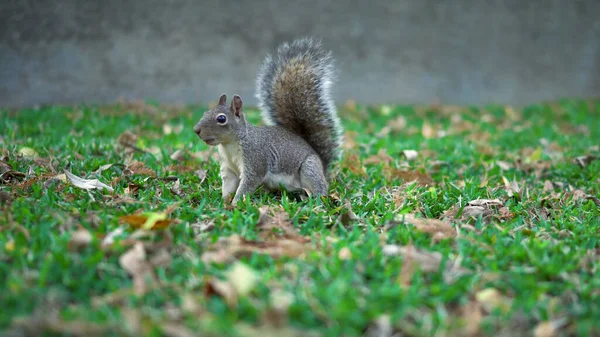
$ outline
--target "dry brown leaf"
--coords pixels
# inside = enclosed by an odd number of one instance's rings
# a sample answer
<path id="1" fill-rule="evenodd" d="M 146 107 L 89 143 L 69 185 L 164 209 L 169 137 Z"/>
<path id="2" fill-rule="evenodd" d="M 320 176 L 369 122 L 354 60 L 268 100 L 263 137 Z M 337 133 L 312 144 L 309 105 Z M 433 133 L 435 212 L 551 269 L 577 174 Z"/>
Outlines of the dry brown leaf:
<path id="1" fill-rule="evenodd" d="M 505 219 L 512 218 L 512 214 L 508 208 L 504 207 L 502 202 L 498 199 L 474 199 L 476 200 L 469 201 L 462 210 L 459 220 L 461 222 L 467 222 L 470 220 L 477 220 L 480 216 L 485 223 L 489 223 L 497 211 L 500 215 L 500 219 Z M 460 207 L 457 205 L 443 213 L 445 218 L 452 219 L 456 219 Z"/>
<path id="2" fill-rule="evenodd" d="M 146 167 L 146 165 L 142 162 L 135 160 L 131 162 L 124 168 L 123 174 L 127 176 L 137 174 L 149 176 L 154 178 L 157 176 L 155 172 L 151 169 Z"/>
<path id="3" fill-rule="evenodd" d="M 457 233 L 450 223 L 440 220 L 436 219 L 424 218 L 419 218 L 412 214 L 407 214 L 399 216 L 401 223 L 408 224 L 412 225 L 418 231 L 430 234 L 438 239 L 442 239 L 455 237 Z"/>
<path id="4" fill-rule="evenodd" d="M 462 308 L 462 319 L 465 324 L 464 329 L 465 336 L 478 336 L 480 331 L 481 321 L 482 323 L 483 315 L 482 308 L 480 303 L 476 301 L 471 301 Z"/>
<path id="5" fill-rule="evenodd" d="M 400 154 L 405 157 L 407 161 L 412 161 L 416 160 L 418 156 L 418 152 L 415 150 L 402 150 Z"/>
<path id="6" fill-rule="evenodd" d="M 289 220 L 287 214 L 280 208 L 274 211 L 264 205 L 260 210 L 259 219 L 257 225 L 260 241 L 248 240 L 236 235 L 220 238 L 216 243 L 209 246 L 207 250 L 202 254 L 201 259 L 204 263 L 223 263 L 235 260 L 240 257 L 247 256 L 255 253 L 269 255 L 275 258 L 284 256 L 295 257 L 301 256 L 308 248 L 311 239 L 303 236 L 298 233 Z"/>
<path id="7" fill-rule="evenodd" d="M 9 192 L 5 191 L 0 191 L 0 205 L 10 204 L 12 200 L 11 194 Z"/>
<path id="8" fill-rule="evenodd" d="M 390 245 L 383 246 L 383 254 L 389 256 L 400 256 L 404 257 L 404 263 L 412 264 L 407 269 L 411 272 L 415 271 L 417 266 L 424 272 L 437 272 L 440 267 L 442 259 L 441 253 L 437 252 L 431 252 L 415 248 L 414 246 L 410 245 L 406 246 Z M 452 283 L 459 277 L 467 273 L 468 271 L 455 261 L 448 261 L 444 273 L 444 278 L 447 283 Z M 407 274 L 402 277 L 406 278 Z"/>
<path id="9" fill-rule="evenodd" d="M 70 239 L 68 243 L 68 249 L 73 250 L 78 250 L 87 247 L 93 240 L 93 235 L 86 228 L 80 227 L 79 229 L 72 233 Z"/>
<path id="10" fill-rule="evenodd" d="M 163 132 L 165 135 L 176 134 L 180 134 L 183 129 L 183 124 L 178 124 L 174 126 L 170 124 L 163 124 Z"/>
<path id="11" fill-rule="evenodd" d="M 171 154 L 170 158 L 175 161 L 181 161 L 185 159 L 186 155 L 185 151 L 178 149 L 172 154 Z"/>
<path id="12" fill-rule="evenodd" d="M 508 197 L 516 197 L 519 199 L 521 198 L 521 194 L 522 190 L 516 180 L 510 181 L 509 182 L 507 178 L 503 176 L 502 177 L 503 181 L 505 186 L 504 186 L 507 192 Z"/>
<path id="13" fill-rule="evenodd" d="M 548 180 L 545 180 L 543 190 L 544 193 L 551 192 L 555 191 L 554 190 L 554 186 L 552 182 Z"/>
<path id="14" fill-rule="evenodd" d="M 144 294 L 155 280 L 151 265 L 146 259 L 146 253 L 144 246 L 141 242 L 137 242 L 131 249 L 120 256 L 119 261 L 121 267 L 127 271 L 129 275 L 131 275 L 133 279 L 133 287 L 135 294 L 140 295 Z"/>
<path id="15" fill-rule="evenodd" d="M 386 176 L 387 180 L 400 179 L 406 182 L 414 182 L 416 181 L 419 185 L 424 186 L 433 186 L 434 182 L 431 176 L 427 173 L 422 172 L 417 170 L 413 171 L 406 170 L 394 168 L 384 168 L 384 172 Z"/>
<path id="16" fill-rule="evenodd" d="M 230 308 L 235 308 L 238 303 L 238 297 L 236 292 L 233 286 L 230 282 L 213 277 L 209 277 L 204 284 L 204 297 L 210 297 L 216 295 L 222 298 L 225 302 Z"/>
<path id="17" fill-rule="evenodd" d="M 196 223 L 191 224 L 189 225 L 192 229 L 193 233 L 196 235 L 213 230 L 215 225 L 213 220 L 203 220 L 203 221 Z"/>
<path id="18" fill-rule="evenodd" d="M 351 226 L 356 221 L 360 222 L 360 218 L 352 211 L 352 207 L 350 202 L 349 200 L 345 200 L 344 202 L 344 206 L 342 214 L 340 216 L 340 220 L 343 226 L 347 228 Z"/>
<path id="19" fill-rule="evenodd" d="M 377 155 L 373 155 L 368 157 L 364 160 L 364 164 L 366 165 L 377 164 L 389 164 L 393 159 L 392 157 L 388 155 L 385 149 L 380 149 Z"/>
<path id="20" fill-rule="evenodd" d="M 250 337 L 314 337 L 321 336 L 321 334 L 314 331 L 306 330 L 297 330 L 289 326 L 282 326 L 280 327 L 268 325 L 262 324 L 264 325 L 255 326 L 244 323 L 239 323 L 235 325 L 235 329 L 239 336 Z"/>
<path id="21" fill-rule="evenodd" d="M 23 147 L 19 149 L 17 154 L 22 157 L 25 158 L 30 159 L 34 159 L 39 157 L 38 153 L 33 149 L 28 147 Z"/>
<path id="22" fill-rule="evenodd" d="M 597 156 L 593 155 L 583 155 L 585 156 L 580 156 L 575 158 L 575 163 L 579 165 L 581 168 L 585 168 L 586 167 L 592 162 L 595 160 L 599 159 Z"/>
<path id="23" fill-rule="evenodd" d="M 148 212 L 140 214 L 127 215 L 119 217 L 119 222 L 126 223 L 135 228 L 152 229 L 163 229 L 168 227 L 175 220 L 171 219 L 168 219 L 165 213 Z"/>
<path id="24" fill-rule="evenodd" d="M 358 145 L 355 140 L 358 135 L 359 134 L 355 131 L 348 131 L 343 135 L 344 140 L 342 143 L 342 148 L 345 150 L 350 150 L 355 149 L 359 146 Z"/>
<path id="25" fill-rule="evenodd" d="M 365 176 L 367 175 L 365 167 L 362 164 L 359 156 L 355 153 L 348 153 L 344 158 L 344 159 L 341 166 L 347 169 L 352 173 L 361 176 Z"/>
<path id="26" fill-rule="evenodd" d="M 338 253 L 338 258 L 341 260 L 350 260 L 352 257 L 352 253 L 349 247 L 342 247 Z"/>
<path id="27" fill-rule="evenodd" d="M 568 323 L 567 318 L 559 318 L 554 320 L 541 322 L 535 327 L 533 333 L 534 337 L 553 337 L 557 336 L 559 330 Z"/>
<path id="28" fill-rule="evenodd" d="M 102 173 L 104 171 L 112 167 L 115 164 L 106 164 L 101 166 L 96 170 L 91 173 L 97 175 Z"/>
<path id="29" fill-rule="evenodd" d="M 496 161 L 496 165 L 502 169 L 502 170 L 507 171 L 505 170 L 510 170 L 512 167 L 513 166 L 509 163 L 504 161 Z"/>
<path id="30" fill-rule="evenodd" d="M 207 171 L 202 169 L 197 169 L 199 170 L 195 170 L 194 172 L 197 177 L 200 178 L 200 183 L 203 183 L 205 180 L 207 175 Z"/>
<path id="31" fill-rule="evenodd" d="M 373 323 L 369 326 L 363 335 L 365 337 L 391 337 L 395 336 L 393 329 L 390 315 L 385 314 L 376 318 Z"/>
<path id="32" fill-rule="evenodd" d="M 95 189 L 102 190 L 106 189 L 110 192 L 114 192 L 113 188 L 103 183 L 96 179 L 84 179 L 73 174 L 65 169 L 64 172 L 68 180 L 76 187 L 88 190 Z"/>
<path id="33" fill-rule="evenodd" d="M 436 137 L 437 132 L 436 131 L 429 123 L 425 122 L 422 127 L 421 133 L 424 138 L 429 139 Z"/>
<path id="34" fill-rule="evenodd" d="M 46 189 L 56 182 L 61 182 L 65 183 L 68 181 L 66 175 L 67 174 L 62 173 L 64 174 L 59 174 L 51 177 L 44 182 L 43 184 L 43 188 Z"/>
<path id="35" fill-rule="evenodd" d="M 238 296 L 247 296 L 254 288 L 259 278 L 256 272 L 245 264 L 240 262 L 236 262 L 226 274 L 226 278 L 231 284 L 236 292 Z"/>
<path id="36" fill-rule="evenodd" d="M 181 184 L 179 179 L 178 178 L 172 186 L 171 185 L 170 191 L 174 194 L 178 196 L 182 197 L 186 194 L 181 190 Z"/>
<path id="37" fill-rule="evenodd" d="M 510 308 L 511 304 L 511 300 L 507 297 L 502 295 L 497 289 L 493 288 L 486 288 L 476 293 L 475 297 L 478 303 L 480 303 L 487 313 L 491 313 L 494 309 L 498 308 L 503 312 L 507 312 Z"/>
<path id="38" fill-rule="evenodd" d="M 161 323 L 161 329 L 165 337 L 197 337 L 198 333 L 181 323 L 167 322 Z"/>
<path id="39" fill-rule="evenodd" d="M 474 199 L 476 200 L 472 200 L 467 203 L 467 206 L 481 206 L 485 207 L 498 206 L 503 206 L 503 203 L 498 199 Z"/>
<path id="40" fill-rule="evenodd" d="M 128 130 L 124 132 L 118 137 L 117 142 L 121 145 L 125 147 L 135 147 L 135 143 L 137 142 L 138 137 L 132 131 Z"/>

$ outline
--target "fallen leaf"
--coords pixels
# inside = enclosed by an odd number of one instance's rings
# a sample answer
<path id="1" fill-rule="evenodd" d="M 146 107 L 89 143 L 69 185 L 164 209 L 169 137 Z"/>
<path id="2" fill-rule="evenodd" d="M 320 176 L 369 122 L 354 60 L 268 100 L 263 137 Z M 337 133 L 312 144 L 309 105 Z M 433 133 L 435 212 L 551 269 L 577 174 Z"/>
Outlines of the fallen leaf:
<path id="1" fill-rule="evenodd" d="M 503 312 L 507 312 L 510 308 L 511 303 L 510 299 L 502 295 L 497 289 L 493 288 L 486 288 L 476 293 L 475 297 L 478 303 L 480 303 L 487 313 L 491 313 L 494 309 L 498 308 Z"/>
<path id="2" fill-rule="evenodd" d="M 154 178 L 157 176 L 155 172 L 151 169 L 146 167 L 146 165 L 142 162 L 135 160 L 127 165 L 126 166 L 123 172 L 124 175 L 132 175 L 137 174 L 150 176 Z"/>
<path id="3" fill-rule="evenodd" d="M 142 243 L 138 241 L 132 248 L 119 257 L 119 262 L 121 266 L 133 279 L 133 287 L 134 291 L 137 295 L 141 295 L 147 292 L 151 283 L 155 281 L 151 266 L 146 259 L 146 252 Z"/>
<path id="4" fill-rule="evenodd" d="M 64 172 L 69 181 L 76 187 L 88 190 L 95 189 L 103 190 L 104 188 L 110 192 L 114 192 L 113 188 L 103 183 L 96 179 L 84 179 L 73 174 L 65 169 Z"/>
<path id="5" fill-rule="evenodd" d="M 535 327 L 533 333 L 535 337 L 553 337 L 557 336 L 558 331 L 568 323 L 568 319 L 564 318 L 559 318 L 551 321 L 547 321 L 541 322 Z"/>
<path id="6" fill-rule="evenodd" d="M 91 233 L 86 229 L 81 227 L 76 231 L 72 233 L 70 239 L 68 243 L 68 248 L 71 250 L 78 250 L 82 248 L 86 247 L 93 241 L 93 237 Z"/>
<path id="7" fill-rule="evenodd" d="M 12 200 L 11 195 L 9 192 L 5 191 L 0 191 L 0 205 L 2 205 L 9 204 Z"/>
<path id="8" fill-rule="evenodd" d="M 480 303 L 476 301 L 471 301 L 462 308 L 462 319 L 465 323 L 464 330 L 465 335 L 474 337 L 479 335 L 481 323 L 483 318 L 482 308 Z"/>
<path id="9" fill-rule="evenodd" d="M 256 272 L 245 264 L 240 262 L 236 262 L 226 274 L 227 279 L 232 285 L 238 296 L 247 296 L 250 292 L 255 286 L 259 278 Z"/>
<path id="10" fill-rule="evenodd" d="M 391 156 L 388 155 L 385 149 L 380 149 L 377 155 L 373 155 L 368 157 L 364 160 L 364 164 L 366 165 L 375 164 L 388 164 L 393 160 Z"/>
<path id="11" fill-rule="evenodd" d="M 97 175 L 101 173 L 106 170 L 107 170 L 113 166 L 115 164 L 107 164 L 100 166 L 97 170 L 92 173 Z"/>
<path id="12" fill-rule="evenodd" d="M 352 211 L 352 207 L 348 199 L 344 203 L 343 211 L 341 215 L 340 216 L 340 220 L 343 226 L 347 228 L 351 226 L 354 222 L 359 221 L 360 223 L 360 218 Z"/>
<path id="13" fill-rule="evenodd" d="M 192 229 L 193 233 L 196 235 L 213 230 L 215 225 L 213 220 L 204 220 L 198 223 L 194 223 L 189 225 Z"/>
<path id="14" fill-rule="evenodd" d="M 183 129 L 183 124 L 178 124 L 174 126 L 170 125 L 172 124 L 165 123 L 164 125 L 163 123 L 163 132 L 165 135 L 176 134 L 180 134 Z"/>
<path id="15" fill-rule="evenodd" d="M 544 194 L 545 193 L 554 191 L 554 187 L 553 183 L 548 180 L 545 180 L 543 190 Z"/>
<path id="16" fill-rule="evenodd" d="M 410 245 L 406 246 L 390 245 L 385 245 L 382 251 L 385 256 L 401 256 L 405 258 L 404 263 L 411 263 L 409 270 L 414 271 L 418 267 L 424 272 L 437 272 L 440 268 L 442 257 L 441 253 L 437 252 L 431 252 L 415 248 L 414 246 Z M 459 277 L 469 272 L 455 261 L 448 261 L 445 269 L 443 272 L 444 278 L 447 283 L 452 283 Z"/>
<path id="17" fill-rule="evenodd" d="M 472 200 L 467 203 L 467 206 L 482 206 L 486 207 L 497 206 L 503 206 L 503 203 L 498 199 L 474 199 L 476 200 Z"/>
<path id="18" fill-rule="evenodd" d="M 451 238 L 457 235 L 456 231 L 450 223 L 441 220 L 428 218 L 419 218 L 412 214 L 406 214 L 401 216 L 399 222 L 412 225 L 415 229 L 421 232 L 428 233 L 439 238 Z"/>
<path id="19" fill-rule="evenodd" d="M 364 166 L 362 164 L 359 156 L 355 153 L 350 153 L 345 156 L 341 166 L 347 169 L 352 173 L 361 176 L 366 176 L 366 170 Z"/>
<path id="20" fill-rule="evenodd" d="M 237 293 L 234 287 L 231 283 L 227 281 L 221 280 L 215 277 L 209 277 L 204 285 L 204 297 L 210 297 L 216 295 L 222 297 L 227 305 L 231 308 L 235 308 L 238 303 L 238 298 Z"/>
<path id="21" fill-rule="evenodd" d="M 589 165 L 589 164 L 595 160 L 599 159 L 599 157 L 594 155 L 586 155 L 582 156 L 576 157 L 574 161 L 582 168 L 584 168 Z"/>
<path id="22" fill-rule="evenodd" d="M 116 229 L 110 232 L 102 239 L 101 246 L 104 247 L 108 247 L 114 244 L 115 240 L 115 238 L 121 235 L 125 232 L 123 228 L 121 227 L 117 227 Z"/>
<path id="23" fill-rule="evenodd" d="M 391 337 L 395 336 L 392 325 L 390 315 L 385 314 L 376 318 L 373 323 L 369 326 L 363 335 L 365 337 Z"/>
<path id="24" fill-rule="evenodd" d="M 195 331 L 181 323 L 165 322 L 160 325 L 160 328 L 165 335 L 165 337 L 197 337 L 198 335 L 197 331 Z"/>
<path id="25" fill-rule="evenodd" d="M 168 227 L 173 221 L 172 219 L 168 219 L 165 213 L 148 212 L 140 214 L 127 215 L 119 217 L 119 221 L 126 223 L 135 228 L 150 229 L 163 229 Z"/>
<path id="26" fill-rule="evenodd" d="M 352 254 L 350 248 L 346 247 L 342 247 L 338 253 L 338 258 L 341 260 L 349 260 L 352 258 Z"/>
<path id="27" fill-rule="evenodd" d="M 496 165 L 502 169 L 502 170 L 507 171 L 505 170 L 510 170 L 512 167 L 512 165 L 507 162 L 503 161 L 496 161 Z"/>
<path id="28" fill-rule="evenodd" d="M 197 169 L 199 170 L 194 171 L 195 175 L 199 178 L 200 178 L 200 183 L 203 183 L 205 180 L 207 175 L 207 171 L 202 169 Z"/>
<path id="29" fill-rule="evenodd" d="M 170 158 L 175 161 L 181 161 L 186 158 L 186 153 L 183 151 L 179 149 L 172 154 L 171 154 Z"/>
<path id="30" fill-rule="evenodd" d="M 521 197 L 521 189 L 518 184 L 515 180 L 509 182 L 507 178 L 503 176 L 502 177 L 508 197 L 512 197 L 514 196 L 518 198 L 519 200 Z"/>
<path id="31" fill-rule="evenodd" d="M 238 235 L 232 235 L 228 237 L 222 237 L 215 243 L 207 247 L 206 251 L 202 254 L 201 259 L 204 263 L 224 263 L 232 261 L 240 257 L 249 256 L 255 253 L 268 255 L 276 258 L 284 256 L 293 257 L 299 257 L 305 253 L 312 239 L 303 236 L 298 233 L 289 220 L 286 212 L 280 207 L 274 210 L 268 207 L 264 206 L 259 209 L 259 219 L 257 225 L 259 240 L 248 240 L 243 238 Z"/>
<path id="32" fill-rule="evenodd" d="M 295 299 L 293 294 L 289 292 L 284 291 L 277 289 L 273 289 L 270 293 L 269 299 L 271 307 L 279 311 L 287 311 L 288 309 L 293 303 Z"/>
<path id="33" fill-rule="evenodd" d="M 185 194 L 181 189 L 181 184 L 179 179 L 178 178 L 172 186 L 171 185 L 170 191 L 174 194 L 181 197 L 185 195 Z"/>
<path id="34" fill-rule="evenodd" d="M 424 138 L 429 139 L 434 138 L 436 135 L 436 131 L 428 122 L 424 123 L 422 128 L 421 133 Z"/>
<path id="35" fill-rule="evenodd" d="M 403 150 L 400 155 L 405 157 L 407 161 L 412 161 L 418 158 L 418 152 L 414 150 Z"/>
<path id="36" fill-rule="evenodd" d="M 33 149 L 28 147 L 23 147 L 18 150 L 18 155 L 28 159 L 33 159 L 38 157 L 39 156 L 37 152 Z"/>
<path id="37" fill-rule="evenodd" d="M 387 180 L 400 179 L 406 182 L 414 182 L 416 181 L 419 185 L 424 186 L 433 186 L 434 182 L 431 176 L 428 174 L 417 170 L 413 171 L 406 170 L 393 168 L 384 168 L 384 172 L 386 175 Z"/>

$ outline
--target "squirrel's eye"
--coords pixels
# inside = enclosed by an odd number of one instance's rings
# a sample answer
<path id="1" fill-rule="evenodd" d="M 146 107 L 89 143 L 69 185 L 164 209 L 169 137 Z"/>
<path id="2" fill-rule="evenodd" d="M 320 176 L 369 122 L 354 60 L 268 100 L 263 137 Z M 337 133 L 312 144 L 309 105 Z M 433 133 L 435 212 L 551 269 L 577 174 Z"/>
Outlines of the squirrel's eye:
<path id="1" fill-rule="evenodd" d="M 226 123 L 227 119 L 225 115 L 221 115 L 217 116 L 217 119 L 216 119 L 219 124 L 223 124 Z"/>

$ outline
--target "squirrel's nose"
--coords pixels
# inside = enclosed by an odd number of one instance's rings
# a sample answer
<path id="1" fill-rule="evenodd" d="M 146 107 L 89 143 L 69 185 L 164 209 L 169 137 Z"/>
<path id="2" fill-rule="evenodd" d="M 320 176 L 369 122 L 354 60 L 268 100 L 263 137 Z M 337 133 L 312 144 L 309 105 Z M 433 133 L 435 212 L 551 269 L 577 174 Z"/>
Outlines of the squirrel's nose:
<path id="1" fill-rule="evenodd" d="M 195 133 L 199 135 L 201 130 L 200 125 L 198 124 L 196 124 L 193 129 Z"/>

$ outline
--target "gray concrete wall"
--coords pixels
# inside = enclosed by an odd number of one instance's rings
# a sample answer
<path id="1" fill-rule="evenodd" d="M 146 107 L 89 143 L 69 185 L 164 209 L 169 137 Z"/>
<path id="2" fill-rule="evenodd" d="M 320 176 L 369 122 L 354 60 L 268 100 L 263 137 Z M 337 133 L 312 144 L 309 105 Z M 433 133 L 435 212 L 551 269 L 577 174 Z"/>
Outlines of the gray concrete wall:
<path id="1" fill-rule="evenodd" d="M 127 99 L 153 99 L 166 103 L 199 103 L 217 99 L 221 92 L 241 94 L 247 104 L 254 104 L 254 82 L 257 69 L 265 54 L 283 41 L 306 35 L 320 36 L 338 60 L 339 79 L 335 87 L 335 98 L 340 102 L 351 99 L 367 103 L 427 103 L 436 100 L 446 103 L 479 104 L 490 102 L 520 104 L 563 97 L 598 97 L 600 93 L 600 0 L 522 0 L 506 1 L 458 0 L 372 1 L 356 0 L 234 1 L 212 0 L 199 1 L 159 0 L 62 0 L 1 0 L 0 5 L 0 107 L 45 104 L 98 103 L 114 102 L 121 97 Z"/>

